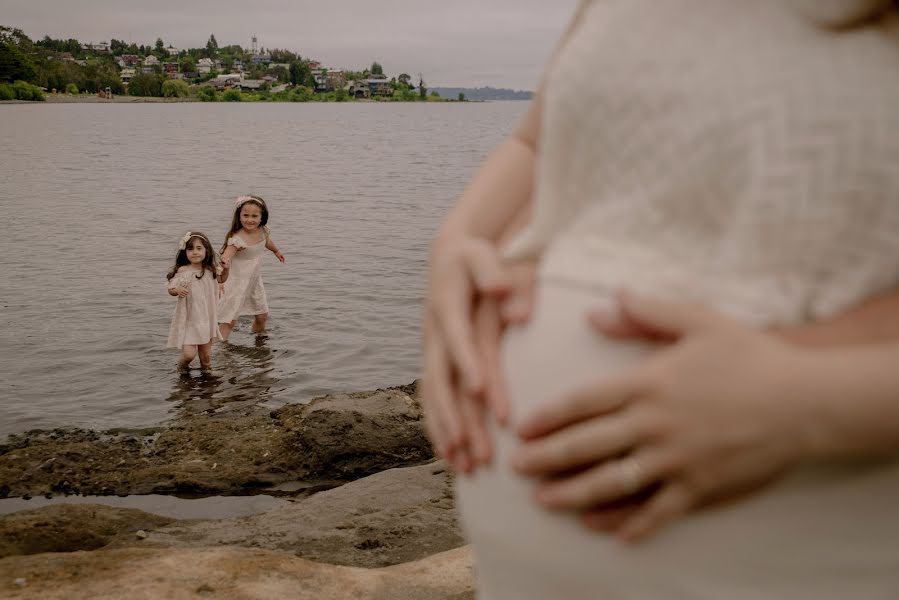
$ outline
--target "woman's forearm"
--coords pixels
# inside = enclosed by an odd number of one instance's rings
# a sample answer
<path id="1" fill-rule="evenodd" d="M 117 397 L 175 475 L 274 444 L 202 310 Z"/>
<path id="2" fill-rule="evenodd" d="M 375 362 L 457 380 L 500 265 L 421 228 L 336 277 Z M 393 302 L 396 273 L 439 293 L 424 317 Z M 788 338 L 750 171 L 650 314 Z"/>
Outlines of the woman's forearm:
<path id="1" fill-rule="evenodd" d="M 796 376 L 810 383 L 807 393 L 798 394 L 797 406 L 805 417 L 800 419 L 805 425 L 800 432 L 805 455 L 811 458 L 824 458 L 860 456 L 897 456 L 899 449 L 899 342 L 809 350 L 797 371 Z"/>
<path id="2" fill-rule="evenodd" d="M 820 346 L 866 344 L 882 342 L 899 341 L 899 290 L 892 290 L 863 303 L 834 318 L 802 325 L 798 327 L 780 329 L 776 331 L 779 336 L 793 343 L 810 346 Z"/>

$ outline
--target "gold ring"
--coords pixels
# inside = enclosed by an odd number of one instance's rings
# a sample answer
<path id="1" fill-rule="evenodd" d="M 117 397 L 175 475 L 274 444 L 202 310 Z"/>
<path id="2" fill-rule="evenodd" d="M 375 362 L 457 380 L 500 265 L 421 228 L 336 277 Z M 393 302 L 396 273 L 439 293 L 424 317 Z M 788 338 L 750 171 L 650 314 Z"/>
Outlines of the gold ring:
<path id="1" fill-rule="evenodd" d="M 624 492 L 629 494 L 640 490 L 643 486 L 644 470 L 639 460 L 633 456 L 627 456 L 618 462 L 618 477 Z"/>

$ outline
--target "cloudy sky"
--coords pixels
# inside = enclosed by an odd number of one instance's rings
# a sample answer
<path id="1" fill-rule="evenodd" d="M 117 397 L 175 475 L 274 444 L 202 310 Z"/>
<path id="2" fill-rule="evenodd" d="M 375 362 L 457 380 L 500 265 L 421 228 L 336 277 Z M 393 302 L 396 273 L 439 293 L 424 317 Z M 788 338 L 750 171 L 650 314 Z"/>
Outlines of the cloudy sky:
<path id="1" fill-rule="evenodd" d="M 334 67 L 361 69 L 377 59 L 389 75 L 422 73 L 429 86 L 487 86 L 533 89 L 546 59 L 576 6 L 576 0 L 309 0 L 7 0 L 0 0 L 0 24 L 20 28 L 31 37 L 76 38 L 83 42 L 117 39 L 152 45 L 158 37 L 179 48 L 204 46 L 210 34 L 214 34 L 220 46 L 236 43 L 248 49 L 255 33 L 260 47 L 289 49 Z"/>

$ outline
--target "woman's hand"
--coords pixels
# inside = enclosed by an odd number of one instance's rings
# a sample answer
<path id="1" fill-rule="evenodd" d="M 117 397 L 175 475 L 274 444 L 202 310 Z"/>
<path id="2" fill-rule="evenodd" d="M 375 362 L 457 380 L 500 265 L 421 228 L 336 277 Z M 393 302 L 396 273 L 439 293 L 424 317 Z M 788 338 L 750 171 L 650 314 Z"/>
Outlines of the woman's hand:
<path id="1" fill-rule="evenodd" d="M 176 292 L 177 296 L 183 298 L 188 296 L 189 294 L 189 288 L 185 287 L 179 287 L 172 290 Z"/>
<path id="2" fill-rule="evenodd" d="M 226 257 L 222 256 L 220 259 L 220 263 L 223 270 L 227 270 L 230 269 L 230 259 Z"/>
<path id="3" fill-rule="evenodd" d="M 488 410 L 500 424 L 508 420 L 508 406 L 499 369 L 499 339 L 507 322 L 527 319 L 532 301 L 534 265 L 524 264 L 511 267 L 502 264 L 495 245 L 485 239 L 461 238 L 439 241 L 432 252 L 424 324 L 424 361 L 423 402 L 428 433 L 438 455 L 445 457 L 458 470 L 469 472 L 478 465 L 490 462 L 491 449 L 485 426 Z"/>
<path id="4" fill-rule="evenodd" d="M 774 479 L 799 458 L 801 447 L 798 439 L 804 419 L 794 400 L 805 391 L 797 368 L 803 365 L 803 351 L 759 330 L 755 330 L 700 307 L 659 302 L 622 295 L 620 319 L 600 314 L 591 315 L 591 323 L 600 333 L 616 337 L 651 337 L 666 344 L 639 366 L 600 380 L 545 406 L 522 423 L 517 431 L 525 442 L 512 459 L 513 468 L 523 474 L 542 478 L 537 490 L 537 502 L 550 509 L 581 511 L 587 526 L 615 530 L 623 540 L 639 540 L 694 507 L 752 490 Z"/>
<path id="5" fill-rule="evenodd" d="M 285 263 L 285 256 L 278 250 L 277 250 L 273 252 L 275 256 L 281 263 Z"/>

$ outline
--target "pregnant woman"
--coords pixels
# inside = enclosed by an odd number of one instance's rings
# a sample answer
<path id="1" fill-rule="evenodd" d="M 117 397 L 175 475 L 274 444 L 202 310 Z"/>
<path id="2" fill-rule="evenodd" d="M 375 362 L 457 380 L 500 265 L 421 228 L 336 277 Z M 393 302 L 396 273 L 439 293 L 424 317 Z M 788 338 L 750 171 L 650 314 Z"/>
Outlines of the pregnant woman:
<path id="1" fill-rule="evenodd" d="M 527 474 L 548 474 L 528 462 L 515 428 L 533 420 L 597 379 L 612 380 L 657 354 L 657 345 L 596 335 L 585 316 L 596 309 L 617 310 L 614 293 L 621 288 L 680 301 L 701 300 L 734 322 L 757 329 L 798 329 L 829 320 L 899 285 L 899 26 L 891 4 L 874 0 L 791 1 L 681 0 L 666 2 L 597 0 L 583 2 L 549 67 L 541 89 L 517 130 L 488 160 L 441 228 L 432 250 L 425 343 L 425 390 L 430 434 L 439 451 L 464 470 L 493 452 L 489 465 L 458 481 L 459 508 L 474 548 L 481 598 L 892 598 L 899 592 L 899 461 L 881 457 L 864 444 L 843 448 L 846 457 L 790 456 L 771 468 L 794 467 L 759 492 L 728 504 L 692 513 L 641 545 L 627 547 L 611 536 L 588 529 L 577 517 L 591 497 L 602 502 L 665 488 L 664 456 L 651 451 L 651 422 L 611 408 L 603 438 L 608 450 L 600 466 L 579 465 L 621 485 L 610 493 L 593 489 L 577 503 L 561 494 L 554 502 L 573 510 L 547 511 L 546 488 Z M 479 407 L 470 397 L 487 386 L 490 363 L 476 364 L 463 325 L 446 327 L 447 305 L 465 303 L 475 291 L 503 288 L 500 273 L 487 267 L 495 239 L 525 214 L 528 225 L 501 250 L 505 259 L 538 262 L 534 309 L 527 322 L 505 330 L 500 354 L 512 428 L 488 423 L 490 447 L 478 442 Z M 772 420 L 771 432 L 801 424 L 785 409 L 783 425 Z M 715 428 L 717 414 L 699 414 L 697 422 Z M 465 253 L 472 272 L 459 274 L 459 253 Z M 459 411 L 454 415 L 451 386 L 458 386 Z"/>

